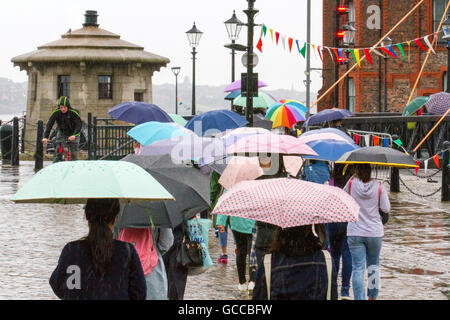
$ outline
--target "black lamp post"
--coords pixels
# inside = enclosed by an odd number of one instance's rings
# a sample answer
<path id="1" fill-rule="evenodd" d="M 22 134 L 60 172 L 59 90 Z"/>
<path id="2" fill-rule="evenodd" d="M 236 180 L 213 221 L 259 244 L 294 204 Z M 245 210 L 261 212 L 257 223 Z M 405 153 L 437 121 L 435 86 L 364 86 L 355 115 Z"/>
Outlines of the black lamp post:
<path id="1" fill-rule="evenodd" d="M 349 22 L 349 23 L 343 26 L 343 31 L 344 29 L 345 33 L 343 41 L 344 46 L 349 47 L 347 48 L 354 47 L 355 43 L 355 38 L 357 30 L 354 26 L 353 27 L 354 22 Z M 349 98 L 349 77 L 346 77 L 346 109 L 348 110 L 350 109 Z M 348 61 L 349 54 L 349 50 L 346 51 L 347 60 Z M 347 71 L 349 70 L 349 66 L 347 61 L 346 67 Z"/>
<path id="2" fill-rule="evenodd" d="M 200 39 L 203 33 L 199 30 L 197 28 L 194 21 L 193 28 L 186 32 L 189 42 L 190 45 L 193 49 L 192 53 L 193 57 L 193 77 L 192 98 L 192 114 L 194 117 L 196 113 L 195 106 L 196 108 L 195 101 L 195 62 L 196 48 L 199 44 Z"/>
<path id="3" fill-rule="evenodd" d="M 232 41 L 232 45 L 233 45 L 234 45 L 239 36 L 243 24 L 237 17 L 234 10 L 233 9 L 233 14 L 231 18 L 228 20 L 224 22 L 228 35 L 229 39 Z M 236 81 L 235 80 L 235 48 L 232 46 L 231 45 L 232 65 L 232 82 Z"/>
<path id="4" fill-rule="evenodd" d="M 254 65 L 253 56 L 253 48 L 254 26 L 255 26 L 254 19 L 255 15 L 260 11 L 254 8 L 255 0 L 248 0 L 248 9 L 243 11 L 247 16 L 248 20 L 247 25 L 248 29 L 247 46 L 247 86 L 246 109 L 246 119 L 249 123 L 249 127 L 253 127 L 253 97 L 257 95 L 257 90 L 258 86 L 257 82 L 257 78 L 254 78 L 253 69 Z M 256 89 L 252 88 L 256 85 Z M 256 92 L 253 91 L 256 90 Z"/>
<path id="5" fill-rule="evenodd" d="M 177 79 L 180 72 L 181 67 L 171 67 L 172 71 L 176 78 L 175 95 L 176 99 L 175 100 L 175 114 L 178 114 L 178 98 Z"/>
<path id="6" fill-rule="evenodd" d="M 450 30 L 450 19 L 448 15 L 445 21 L 444 20 L 442 27 L 444 32 L 443 41 L 444 39 L 447 43 L 447 63 L 446 82 L 446 87 L 445 89 L 447 93 L 450 93 Z"/>
<path id="7" fill-rule="evenodd" d="M 385 55 L 384 60 L 384 112 L 387 112 L 387 67 L 388 59 L 387 55 Z M 391 44 L 392 46 L 392 40 L 388 37 L 387 37 L 383 40 L 382 45 L 383 47 L 388 48 Z"/>

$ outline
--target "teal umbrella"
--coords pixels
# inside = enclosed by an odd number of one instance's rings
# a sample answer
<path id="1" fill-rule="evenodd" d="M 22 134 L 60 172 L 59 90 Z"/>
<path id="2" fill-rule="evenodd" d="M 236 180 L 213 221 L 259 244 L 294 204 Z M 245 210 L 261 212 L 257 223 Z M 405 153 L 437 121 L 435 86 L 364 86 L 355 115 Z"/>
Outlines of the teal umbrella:
<path id="1" fill-rule="evenodd" d="M 176 123 L 184 127 L 187 123 L 188 121 L 186 120 L 181 116 L 177 114 L 169 113 L 170 118 Z"/>
<path id="2" fill-rule="evenodd" d="M 44 168 L 34 175 L 10 200 L 19 203 L 60 203 L 67 204 L 84 203 L 90 198 L 117 198 L 122 201 L 142 201 L 165 200 L 175 200 L 173 196 L 154 178 L 142 168 L 132 163 L 123 161 L 68 161 L 56 163 Z"/>
<path id="3" fill-rule="evenodd" d="M 253 108 L 268 108 L 272 105 L 277 102 L 273 97 L 268 94 L 261 91 L 258 91 L 258 96 L 253 98 Z M 233 105 L 244 107 L 246 107 L 246 100 L 247 98 L 240 95 L 233 100 Z"/>
<path id="4" fill-rule="evenodd" d="M 154 121 L 150 121 L 139 125 L 133 128 L 127 132 L 127 136 L 128 135 L 137 141 L 144 146 L 148 145 L 156 141 L 169 139 L 180 136 L 185 136 L 194 135 L 194 133 L 180 125 L 176 123 L 166 123 Z"/>
<path id="5" fill-rule="evenodd" d="M 430 98 L 431 97 L 421 96 L 416 98 L 405 107 L 402 113 L 402 116 L 409 116 L 415 113 L 416 112 L 425 105 Z"/>

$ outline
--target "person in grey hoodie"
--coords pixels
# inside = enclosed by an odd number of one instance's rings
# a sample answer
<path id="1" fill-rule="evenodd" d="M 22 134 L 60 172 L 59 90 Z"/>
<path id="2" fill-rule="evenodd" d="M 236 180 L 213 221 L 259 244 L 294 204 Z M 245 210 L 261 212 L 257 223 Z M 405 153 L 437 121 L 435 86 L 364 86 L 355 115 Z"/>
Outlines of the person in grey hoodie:
<path id="1" fill-rule="evenodd" d="M 368 296 L 369 300 L 374 300 L 377 298 L 380 286 L 380 278 L 379 261 L 384 231 L 383 226 L 379 212 L 380 209 L 385 212 L 390 212 L 390 204 L 387 192 L 383 184 L 375 179 L 371 179 L 371 167 L 367 164 L 357 164 L 355 172 L 355 176 L 350 179 L 344 188 L 356 201 L 360 206 L 358 222 L 349 222 L 347 229 L 347 239 L 352 258 L 352 281 L 354 297 L 355 300 L 366 300 L 365 292 L 364 277 L 366 265 L 368 274 Z"/>

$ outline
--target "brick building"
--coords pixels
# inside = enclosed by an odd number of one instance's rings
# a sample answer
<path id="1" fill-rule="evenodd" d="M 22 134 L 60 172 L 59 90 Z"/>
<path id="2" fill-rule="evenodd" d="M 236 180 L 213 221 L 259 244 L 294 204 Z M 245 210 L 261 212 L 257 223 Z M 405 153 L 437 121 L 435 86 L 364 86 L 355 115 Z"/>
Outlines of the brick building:
<path id="1" fill-rule="evenodd" d="M 361 67 L 356 69 L 318 104 L 318 110 L 334 107 L 346 108 L 355 112 L 401 112 L 406 104 L 427 53 L 416 45 L 413 40 L 409 48 L 405 43 L 404 48 L 407 61 L 390 57 L 386 59 L 372 53 L 373 66 L 367 60 L 362 62 Z M 323 46 L 346 48 L 369 48 L 375 44 L 417 4 L 419 0 L 323 0 Z M 445 10 L 446 5 L 449 0 L 425 0 L 423 4 L 389 36 L 394 44 L 420 38 L 433 33 L 437 28 Z M 445 78 L 447 67 L 447 52 L 446 45 L 441 36 L 439 43 L 435 47 L 436 55 L 430 55 L 414 97 L 433 94 L 445 90 L 446 84 Z M 319 97 L 355 63 L 351 53 L 344 53 L 350 61 L 347 65 L 337 65 L 325 49 L 324 54 L 323 75 L 323 86 L 319 93 Z M 336 42 L 337 18 L 341 27 L 350 25 L 357 29 L 353 42 L 348 35 L 337 46 Z M 342 16 L 336 13 L 336 8 L 341 5 L 349 8 L 349 13 Z M 396 54 L 401 57 L 400 51 L 393 45 Z M 360 50 L 362 58 L 364 53 Z"/>

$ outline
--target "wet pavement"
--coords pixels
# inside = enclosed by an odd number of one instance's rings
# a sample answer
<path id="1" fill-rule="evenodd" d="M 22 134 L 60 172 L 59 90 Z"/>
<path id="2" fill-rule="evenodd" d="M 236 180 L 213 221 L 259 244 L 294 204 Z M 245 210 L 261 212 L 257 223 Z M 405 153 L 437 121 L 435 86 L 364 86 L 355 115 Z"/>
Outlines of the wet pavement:
<path id="1" fill-rule="evenodd" d="M 15 204 L 8 200 L 33 174 L 33 162 L 22 161 L 20 167 L 14 168 L 6 165 L 0 166 L 0 215 L 2 230 L 0 234 L 0 299 L 57 299 L 47 282 L 57 262 L 60 253 L 65 243 L 84 237 L 88 230 L 81 205 Z M 440 193 L 428 198 L 421 198 L 410 193 L 401 185 L 402 193 L 390 195 L 392 205 L 391 220 L 385 228 L 385 234 L 381 255 L 381 286 L 379 299 L 423 299 L 444 300 L 450 298 L 450 203 L 440 203 Z M 220 253 L 218 241 L 211 228 L 209 241 L 211 256 L 215 264 L 201 275 L 188 277 L 185 296 L 187 300 L 219 299 L 230 300 L 251 298 L 246 294 L 242 294 L 237 291 L 238 278 L 235 263 L 234 245 L 230 233 L 228 250 L 229 258 L 228 264 L 218 264 L 216 260 Z M 428 194 L 439 188 L 439 183 L 427 183 L 425 179 L 420 179 L 404 171 L 401 178 L 414 190 L 421 194 Z M 432 178 L 440 182 L 439 174 Z"/>

